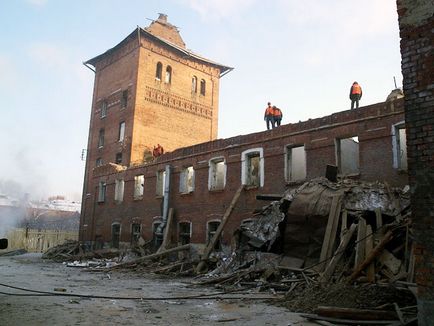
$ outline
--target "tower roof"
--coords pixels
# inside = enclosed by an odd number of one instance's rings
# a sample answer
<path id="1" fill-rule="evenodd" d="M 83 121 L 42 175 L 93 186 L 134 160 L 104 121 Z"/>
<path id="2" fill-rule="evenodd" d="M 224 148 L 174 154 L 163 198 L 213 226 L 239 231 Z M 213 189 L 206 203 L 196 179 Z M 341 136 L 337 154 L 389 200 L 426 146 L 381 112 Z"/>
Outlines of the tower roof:
<path id="1" fill-rule="evenodd" d="M 213 61 L 203 57 L 193 52 L 185 47 L 185 44 L 180 35 L 177 27 L 167 22 L 167 15 L 163 14 L 159 14 L 159 18 L 151 23 L 147 28 L 143 28 L 139 27 L 130 33 L 127 37 L 114 47 L 99 55 L 84 62 L 84 64 L 89 64 L 94 66 L 101 60 L 108 55 L 109 55 L 122 46 L 127 40 L 136 38 L 140 35 L 148 38 L 159 43 L 169 47 L 172 50 L 179 53 L 188 58 L 202 62 L 206 64 L 211 65 L 220 69 L 220 75 L 222 75 L 234 69 L 233 68 Z"/>

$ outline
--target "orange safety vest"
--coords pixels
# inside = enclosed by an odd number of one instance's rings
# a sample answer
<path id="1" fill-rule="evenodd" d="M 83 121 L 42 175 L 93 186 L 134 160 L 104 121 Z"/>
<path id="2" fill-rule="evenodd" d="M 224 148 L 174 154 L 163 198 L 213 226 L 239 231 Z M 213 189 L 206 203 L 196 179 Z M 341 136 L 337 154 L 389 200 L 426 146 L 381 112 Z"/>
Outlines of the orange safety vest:
<path id="1" fill-rule="evenodd" d="M 353 83 L 352 88 L 351 94 L 361 94 L 362 92 L 361 88 L 359 84 L 354 84 Z"/>
<path id="2" fill-rule="evenodd" d="M 267 107 L 266 110 L 265 115 L 268 116 L 272 116 L 273 114 L 273 108 L 271 107 Z"/>
<path id="3" fill-rule="evenodd" d="M 282 114 L 280 109 L 279 108 L 275 108 L 274 110 L 273 108 L 273 115 L 276 117 L 281 117 Z"/>

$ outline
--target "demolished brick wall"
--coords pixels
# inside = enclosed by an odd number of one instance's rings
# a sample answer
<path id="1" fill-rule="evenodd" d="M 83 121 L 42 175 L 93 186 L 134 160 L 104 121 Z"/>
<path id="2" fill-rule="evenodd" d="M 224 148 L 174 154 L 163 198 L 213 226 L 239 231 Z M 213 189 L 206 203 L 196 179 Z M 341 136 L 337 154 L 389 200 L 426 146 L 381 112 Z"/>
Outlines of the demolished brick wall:
<path id="1" fill-rule="evenodd" d="M 172 166 L 170 205 L 175 211 L 174 233 L 178 235 L 178 222 L 191 222 L 191 243 L 206 243 L 208 222 L 220 220 L 241 183 L 242 152 L 254 148 L 263 149 L 264 185 L 259 187 L 250 187 L 242 193 L 223 233 L 223 244 L 229 246 L 233 231 L 238 228 L 242 220 L 250 218 L 253 210 L 261 208 L 261 204 L 256 201 L 256 195 L 262 193 L 283 193 L 288 187 L 301 185 L 299 183 L 287 183 L 285 179 L 285 150 L 288 145 L 305 145 L 307 166 L 307 180 L 324 175 L 327 164 L 336 164 L 335 139 L 358 135 L 360 144 L 360 171 L 354 178 L 367 181 L 385 180 L 392 186 L 404 186 L 407 182 L 406 174 L 393 166 L 393 151 L 392 130 L 394 125 L 403 121 L 403 100 L 399 101 L 380 103 L 355 110 L 335 113 L 329 116 L 298 123 L 285 125 L 273 130 L 213 141 L 179 149 L 161 156 L 154 161 L 140 166 L 130 167 L 123 171 L 117 172 L 102 167 L 94 169 L 91 181 L 95 190 L 87 199 L 89 208 L 85 211 L 88 231 L 89 236 L 80 239 L 92 242 L 98 237 L 108 244 L 111 240 L 111 225 L 118 222 L 121 227 L 121 243 L 127 245 L 131 243 L 131 231 L 133 223 L 141 224 L 141 236 L 147 241 L 153 238 L 153 223 L 159 221 L 162 213 L 162 197 L 156 195 L 156 173 L 163 170 L 168 163 Z M 227 168 L 225 189 L 217 191 L 208 191 L 209 160 L 215 157 L 224 157 Z M 183 168 L 192 165 L 195 171 L 195 187 L 192 193 L 180 193 L 180 175 Z M 134 200 L 134 176 L 144 174 L 144 189 L 143 198 Z M 125 179 L 124 200 L 120 203 L 114 202 L 115 179 Z M 101 203 L 96 202 L 97 186 L 101 179 L 107 183 L 106 201 Z"/>
<path id="2" fill-rule="evenodd" d="M 433 234 L 434 226 L 434 82 L 434 6 L 432 0 L 397 0 L 401 41 L 403 84 L 405 96 L 405 115 L 407 134 L 408 160 L 409 179 L 412 192 L 412 200 L 414 227 L 416 234 L 416 280 L 418 284 L 419 314 L 419 325 L 434 325 L 434 238 Z"/>

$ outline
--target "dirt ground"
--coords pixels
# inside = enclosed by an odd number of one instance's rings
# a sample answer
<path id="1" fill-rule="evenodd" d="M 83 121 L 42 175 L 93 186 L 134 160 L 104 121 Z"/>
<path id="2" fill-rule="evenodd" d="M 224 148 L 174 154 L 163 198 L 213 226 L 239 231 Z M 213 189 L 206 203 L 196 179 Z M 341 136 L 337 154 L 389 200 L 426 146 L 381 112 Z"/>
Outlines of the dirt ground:
<path id="1" fill-rule="evenodd" d="M 72 268 L 60 263 L 42 260 L 40 254 L 26 254 L 20 256 L 0 257 L 0 283 L 29 289 L 52 292 L 56 289 L 77 294 L 132 297 L 166 297 L 166 299 L 157 301 L 136 300 L 99 299 L 91 298 L 54 296 L 13 296 L 0 294 L 0 325 L 119 325 L 317 325 L 306 321 L 296 314 L 289 312 L 286 308 L 268 304 L 264 301 L 244 299 L 214 299 L 174 300 L 169 298 L 176 296 L 187 296 L 217 292 L 212 288 L 189 288 L 189 279 L 163 279 L 150 275 L 125 274 L 120 272 L 102 273 L 91 273 L 78 268 Z M 10 293 L 27 293 L 22 291 L 0 286 L 0 291 Z M 262 294 L 250 294 L 254 296 Z"/>

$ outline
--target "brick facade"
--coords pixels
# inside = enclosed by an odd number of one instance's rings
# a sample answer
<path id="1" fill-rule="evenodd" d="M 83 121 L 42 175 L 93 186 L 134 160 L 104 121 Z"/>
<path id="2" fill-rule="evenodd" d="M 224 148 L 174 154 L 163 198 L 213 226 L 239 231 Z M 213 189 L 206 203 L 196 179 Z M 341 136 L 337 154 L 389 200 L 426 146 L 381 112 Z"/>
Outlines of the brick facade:
<path id="1" fill-rule="evenodd" d="M 434 325 L 434 238 L 433 234 L 434 226 L 434 73 L 434 6 L 432 0 L 397 0 L 401 41 L 403 84 L 405 96 L 405 116 L 407 133 L 408 163 L 409 180 L 412 193 L 411 197 L 416 246 L 414 250 L 416 257 L 416 280 L 418 287 L 419 325 Z"/>
<path id="2" fill-rule="evenodd" d="M 93 169 L 92 183 L 96 186 L 101 180 L 107 184 L 107 191 L 105 201 L 100 203 L 95 200 L 96 193 L 91 195 L 86 199 L 90 208 L 87 219 L 90 223 L 86 227 L 88 231 L 82 239 L 91 242 L 97 240 L 108 244 L 112 239 L 112 223 L 120 223 L 120 244 L 129 245 L 132 240 L 132 224 L 140 224 L 142 237 L 146 240 L 153 239 L 153 223 L 161 221 L 163 197 L 156 195 L 157 179 L 157 172 L 165 169 L 166 165 L 170 165 L 172 170 L 170 180 L 170 199 L 169 206 L 175 210 L 175 241 L 181 241 L 179 234 L 179 222 L 191 222 L 191 242 L 202 243 L 207 241 L 208 222 L 220 220 L 242 181 L 243 159 L 243 153 L 250 150 L 261 151 L 264 176 L 262 185 L 250 187 L 242 193 L 223 235 L 223 243 L 228 245 L 233 231 L 238 227 L 243 219 L 250 218 L 253 210 L 264 204 L 256 200 L 256 195 L 262 193 L 282 193 L 289 187 L 298 185 L 306 179 L 324 176 L 327 164 L 336 164 L 336 140 L 357 136 L 359 143 L 359 151 L 360 165 L 358 173 L 353 173 L 352 178 L 370 181 L 386 181 L 393 186 L 402 186 L 407 184 L 407 174 L 394 165 L 394 146 L 393 135 L 396 126 L 404 121 L 403 99 L 397 101 L 381 103 L 349 111 L 340 112 L 324 117 L 294 124 L 283 125 L 273 130 L 207 142 L 175 150 L 145 164 L 124 168 L 114 165 L 106 165 Z M 298 182 L 288 182 L 286 174 L 288 170 L 286 166 L 288 147 L 303 145 L 306 153 L 306 177 Z M 224 159 L 226 167 L 226 180 L 224 188 L 217 191 L 209 190 L 210 159 Z M 188 166 L 192 166 L 194 170 L 194 191 L 187 193 L 180 193 L 181 172 Z M 138 175 L 144 175 L 144 191 L 140 198 L 134 199 L 134 177 Z M 123 201 L 119 203 L 114 201 L 115 183 L 118 178 L 125 181 Z"/>
<path id="3" fill-rule="evenodd" d="M 95 73 L 94 89 L 89 131 L 88 148 L 84 180 L 81 225 L 89 225 L 88 217 L 92 214 L 92 206 L 87 198 L 94 195 L 98 184 L 94 184 L 93 169 L 97 166 L 110 163 L 117 163 L 123 166 L 140 165 L 152 158 L 152 149 L 159 143 L 165 151 L 217 139 L 219 77 L 232 69 L 199 56 L 186 49 L 178 30 L 175 26 L 167 22 L 167 16 L 160 14 L 160 17 L 145 29 L 139 27 L 113 48 L 100 55 L 85 62 L 88 67 L 93 66 Z M 81 229 L 80 238 L 88 238 L 90 234 L 82 234 L 85 230 Z"/>

